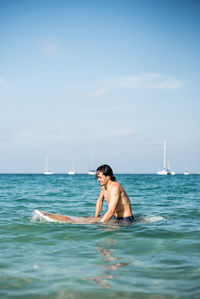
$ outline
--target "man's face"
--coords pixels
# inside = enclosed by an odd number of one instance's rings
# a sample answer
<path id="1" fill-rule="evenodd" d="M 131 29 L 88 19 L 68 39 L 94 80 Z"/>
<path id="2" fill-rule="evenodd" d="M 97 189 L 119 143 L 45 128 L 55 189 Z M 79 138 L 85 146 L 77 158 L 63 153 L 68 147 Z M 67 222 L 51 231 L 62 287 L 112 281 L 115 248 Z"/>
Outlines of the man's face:
<path id="1" fill-rule="evenodd" d="M 99 182 L 101 186 L 106 186 L 110 178 L 109 176 L 105 176 L 102 172 L 97 172 L 97 176 L 98 182 Z"/>

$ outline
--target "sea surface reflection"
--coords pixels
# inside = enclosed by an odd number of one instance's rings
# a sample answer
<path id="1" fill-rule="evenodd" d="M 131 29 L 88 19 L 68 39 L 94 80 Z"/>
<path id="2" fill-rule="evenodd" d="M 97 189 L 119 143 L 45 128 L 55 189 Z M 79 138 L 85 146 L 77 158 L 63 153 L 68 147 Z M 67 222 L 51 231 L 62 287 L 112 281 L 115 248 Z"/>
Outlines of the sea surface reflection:
<path id="1" fill-rule="evenodd" d="M 98 243 L 98 247 L 96 249 L 97 251 L 100 255 L 100 261 L 101 265 L 97 264 L 98 267 L 103 268 L 103 269 L 102 273 L 96 276 L 91 277 L 87 277 L 84 279 L 89 280 L 95 282 L 93 283 L 99 285 L 99 287 L 103 289 L 107 289 L 111 288 L 111 281 L 116 279 L 117 273 L 116 271 L 121 267 L 131 266 L 130 265 L 132 264 L 129 262 L 125 262 L 121 261 L 121 257 L 117 256 L 116 257 L 116 252 L 113 247 L 113 246 L 116 242 L 116 240 L 111 238 L 108 238 Z"/>

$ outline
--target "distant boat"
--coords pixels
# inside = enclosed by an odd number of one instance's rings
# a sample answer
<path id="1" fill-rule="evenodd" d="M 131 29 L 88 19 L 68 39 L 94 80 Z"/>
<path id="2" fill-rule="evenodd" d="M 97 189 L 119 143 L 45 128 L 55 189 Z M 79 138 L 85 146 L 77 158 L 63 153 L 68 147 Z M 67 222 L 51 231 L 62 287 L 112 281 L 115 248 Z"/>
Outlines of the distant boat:
<path id="1" fill-rule="evenodd" d="M 70 175 L 75 175 L 76 174 L 75 170 L 72 170 L 67 173 Z"/>
<path id="2" fill-rule="evenodd" d="M 184 175 L 189 175 L 189 172 L 187 170 L 187 163 L 185 161 L 185 168 Z"/>
<path id="3" fill-rule="evenodd" d="M 163 165 L 163 169 L 157 172 L 158 175 L 175 175 L 175 172 L 170 170 L 169 163 L 168 166 L 168 170 L 166 167 L 166 141 L 164 141 L 164 150 Z"/>
<path id="4" fill-rule="evenodd" d="M 46 158 L 44 170 L 44 174 L 47 175 L 51 175 L 54 173 L 48 170 L 48 156 L 46 156 Z"/>
<path id="5" fill-rule="evenodd" d="M 93 170 L 89 170 L 88 173 L 90 175 L 95 175 L 97 173 Z"/>
<path id="6" fill-rule="evenodd" d="M 74 165 L 72 163 L 72 168 L 68 173 L 68 175 L 75 175 L 76 173 L 75 168 L 74 170 Z"/>
<path id="7" fill-rule="evenodd" d="M 184 175 L 189 175 L 189 172 L 188 171 L 184 171 Z"/>
<path id="8" fill-rule="evenodd" d="M 168 162 L 168 167 L 167 171 L 170 172 L 167 174 L 171 175 L 175 175 L 175 172 L 170 169 L 171 167 L 170 166 L 170 162 Z"/>
<path id="9" fill-rule="evenodd" d="M 162 170 L 157 172 L 158 175 L 175 175 L 175 172 L 173 171 L 168 170 L 170 169 L 164 169 Z"/>
<path id="10" fill-rule="evenodd" d="M 89 169 L 88 174 L 91 175 L 96 175 L 96 171 L 92 169 L 91 164 L 91 160 L 90 158 L 89 165 Z"/>

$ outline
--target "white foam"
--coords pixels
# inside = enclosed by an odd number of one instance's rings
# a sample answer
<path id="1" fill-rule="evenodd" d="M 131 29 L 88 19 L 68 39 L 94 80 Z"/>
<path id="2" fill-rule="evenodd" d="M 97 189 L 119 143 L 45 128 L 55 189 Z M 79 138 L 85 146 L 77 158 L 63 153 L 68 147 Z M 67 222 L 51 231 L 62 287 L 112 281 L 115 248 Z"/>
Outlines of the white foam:
<path id="1" fill-rule="evenodd" d="M 152 223 L 160 221 L 163 221 L 167 219 L 161 216 L 146 216 L 142 218 L 139 220 L 139 222 Z"/>

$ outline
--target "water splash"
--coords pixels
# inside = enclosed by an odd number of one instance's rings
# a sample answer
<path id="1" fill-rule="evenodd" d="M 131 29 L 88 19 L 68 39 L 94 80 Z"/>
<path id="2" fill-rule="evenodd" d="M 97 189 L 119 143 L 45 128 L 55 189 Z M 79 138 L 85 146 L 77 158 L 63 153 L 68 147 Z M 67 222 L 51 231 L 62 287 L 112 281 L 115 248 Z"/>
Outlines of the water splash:
<path id="1" fill-rule="evenodd" d="M 166 221 L 167 219 L 162 216 L 155 216 L 151 215 L 153 216 L 146 216 L 136 220 L 138 221 L 136 222 L 143 223 L 152 223 L 160 221 Z"/>

